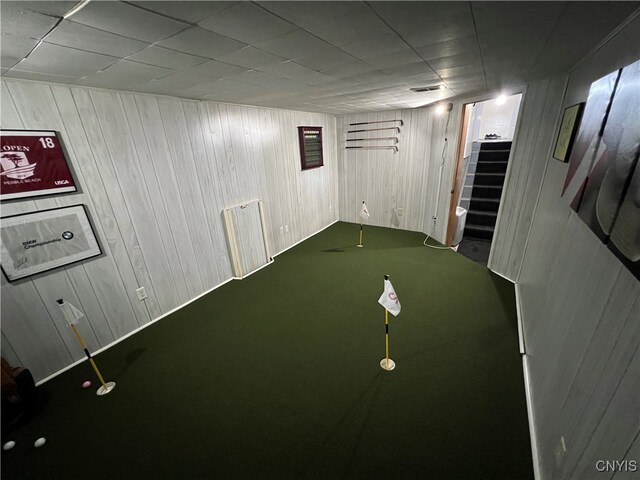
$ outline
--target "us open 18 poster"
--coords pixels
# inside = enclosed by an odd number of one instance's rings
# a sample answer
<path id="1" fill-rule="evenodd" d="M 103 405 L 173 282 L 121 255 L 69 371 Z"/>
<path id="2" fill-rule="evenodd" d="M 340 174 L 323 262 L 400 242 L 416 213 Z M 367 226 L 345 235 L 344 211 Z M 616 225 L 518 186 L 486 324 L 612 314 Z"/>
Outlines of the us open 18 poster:
<path id="1" fill-rule="evenodd" d="M 0 157 L 0 200 L 6 200 L 76 191 L 76 187 L 59 139 L 55 131 L 38 131 L 2 130 L 0 134 L 1 138 Z"/>

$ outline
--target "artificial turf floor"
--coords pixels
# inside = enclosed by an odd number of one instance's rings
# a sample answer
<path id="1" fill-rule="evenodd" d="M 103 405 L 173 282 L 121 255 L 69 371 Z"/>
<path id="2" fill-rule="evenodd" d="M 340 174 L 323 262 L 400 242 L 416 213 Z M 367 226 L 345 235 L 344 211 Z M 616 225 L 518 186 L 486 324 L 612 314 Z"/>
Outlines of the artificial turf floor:
<path id="1" fill-rule="evenodd" d="M 295 479 L 299 478 L 424 479 L 533 479 L 521 358 L 518 349 L 514 286 L 454 251 L 424 248 L 422 233 L 365 226 L 365 248 L 356 248 L 358 225 L 339 222 L 276 258 L 274 263 L 243 280 L 230 282 L 95 357 L 106 379 L 116 381 L 117 388 L 105 397 L 95 396 L 96 382 L 87 361 L 42 385 L 49 402 L 39 415 L 4 439 L 17 441 L 15 449 L 2 453 L 2 479 Z M 383 289 L 383 274 L 389 274 L 403 308 L 398 318 L 390 316 L 390 356 L 398 366 L 389 373 L 378 366 L 385 353 L 383 308 L 376 302 Z M 46 446 L 35 449 L 32 442 L 39 437 L 47 437 Z M 90 377 L 95 385 L 84 391 L 80 383 Z"/>

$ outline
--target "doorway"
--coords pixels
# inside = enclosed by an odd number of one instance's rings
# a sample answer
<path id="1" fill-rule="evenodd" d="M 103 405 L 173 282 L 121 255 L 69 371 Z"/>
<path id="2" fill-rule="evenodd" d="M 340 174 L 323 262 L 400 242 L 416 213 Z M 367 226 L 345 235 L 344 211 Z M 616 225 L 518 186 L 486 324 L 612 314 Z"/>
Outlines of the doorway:
<path id="1" fill-rule="evenodd" d="M 447 244 L 457 249 L 459 253 L 485 266 L 488 261 L 504 183 L 522 95 L 518 94 L 510 96 L 503 96 L 480 102 L 464 104 L 463 120 L 457 161 L 447 239 Z"/>

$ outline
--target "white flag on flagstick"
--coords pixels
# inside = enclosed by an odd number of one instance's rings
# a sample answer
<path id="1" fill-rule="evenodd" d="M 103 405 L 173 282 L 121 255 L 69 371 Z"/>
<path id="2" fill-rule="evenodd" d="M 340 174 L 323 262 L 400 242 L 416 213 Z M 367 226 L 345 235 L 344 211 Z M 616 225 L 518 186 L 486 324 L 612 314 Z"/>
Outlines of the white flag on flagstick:
<path id="1" fill-rule="evenodd" d="M 78 309 L 74 306 L 68 302 L 61 301 L 63 302 L 61 304 L 59 300 L 59 306 L 61 309 L 66 320 L 68 325 L 77 324 L 80 318 L 84 317 L 84 314 Z"/>
<path id="2" fill-rule="evenodd" d="M 369 216 L 370 216 L 367 208 L 364 202 L 363 201 L 361 210 L 359 214 L 361 218 L 365 220 L 369 218 Z"/>
<path id="3" fill-rule="evenodd" d="M 389 280 L 385 279 L 384 282 L 384 290 L 378 301 L 386 310 L 393 315 L 396 316 L 400 313 L 401 307 L 399 300 L 393 287 Z"/>

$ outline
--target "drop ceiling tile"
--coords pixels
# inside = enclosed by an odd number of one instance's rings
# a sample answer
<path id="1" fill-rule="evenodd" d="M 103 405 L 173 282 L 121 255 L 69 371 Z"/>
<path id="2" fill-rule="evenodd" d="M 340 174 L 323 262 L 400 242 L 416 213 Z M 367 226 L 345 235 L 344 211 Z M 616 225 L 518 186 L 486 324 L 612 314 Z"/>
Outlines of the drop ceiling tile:
<path id="1" fill-rule="evenodd" d="M 225 9 L 237 3 L 230 1 L 136 1 L 132 3 L 142 8 L 179 20 L 194 24 L 208 17 L 217 12 Z"/>
<path id="2" fill-rule="evenodd" d="M 375 69 L 375 68 L 363 61 L 355 59 L 347 63 L 345 63 L 321 70 L 321 74 L 322 73 L 331 77 L 340 78 L 344 78 L 353 75 L 367 72 Z"/>
<path id="3" fill-rule="evenodd" d="M 478 65 L 469 65 L 465 66 L 441 69 L 436 72 L 444 79 L 455 77 L 457 78 L 462 77 L 466 78 L 469 77 L 479 77 L 484 75 L 484 72 L 482 64 Z"/>
<path id="4" fill-rule="evenodd" d="M 428 64 L 435 70 L 458 67 L 469 65 L 481 64 L 481 59 L 480 55 L 474 52 L 475 53 L 466 53 L 435 58 L 428 60 Z"/>
<path id="5" fill-rule="evenodd" d="M 368 58 L 362 58 L 365 62 L 377 68 L 390 68 L 423 61 L 423 59 L 413 51 L 407 48 L 407 49 L 397 52 L 373 56 Z"/>
<path id="6" fill-rule="evenodd" d="M 474 35 L 469 35 L 467 36 L 421 46 L 416 48 L 416 50 L 422 57 L 428 61 L 431 59 L 444 57 L 468 53 L 476 54 L 480 57 L 480 51 L 477 37 Z"/>
<path id="7" fill-rule="evenodd" d="M 369 10 L 351 12 L 345 15 L 332 18 L 328 21 L 324 19 L 314 19 L 306 24 L 304 28 L 308 31 L 328 42 L 337 46 L 341 46 L 353 43 L 368 38 L 394 33 L 376 14 Z"/>
<path id="8" fill-rule="evenodd" d="M 19 1 L 20 7 L 23 9 L 46 15 L 58 17 L 62 17 L 74 7 L 77 5 L 78 1 Z M 9 2 L 1 2 L 5 4 Z"/>
<path id="9" fill-rule="evenodd" d="M 135 39 L 153 43 L 170 36 L 188 27 L 186 23 L 174 20 L 136 7 L 125 3 L 112 1 L 92 1 L 80 11 L 72 16 L 73 21 L 102 30 Z"/>
<path id="10" fill-rule="evenodd" d="M 354 56 L 361 59 L 365 59 L 398 52 L 409 49 L 408 45 L 394 33 L 389 33 L 372 38 L 369 38 L 341 46 L 341 49 Z"/>
<path id="11" fill-rule="evenodd" d="M 458 23 L 442 23 L 429 28 L 421 26 L 400 33 L 407 42 L 414 47 L 418 47 L 435 43 L 452 40 L 457 38 L 466 37 L 471 35 L 475 35 L 476 32 L 472 17 L 469 15 L 463 20 L 459 20 Z"/>
<path id="12" fill-rule="evenodd" d="M 413 63 L 388 67 L 381 68 L 380 70 L 387 74 L 397 76 L 411 75 L 418 74 L 434 74 L 433 70 L 428 64 L 423 61 Z"/>
<path id="13" fill-rule="evenodd" d="M 553 25 L 565 6 L 565 2 L 525 2 L 472 2 L 471 6 L 475 20 L 477 29 L 479 33 L 498 29 L 511 26 L 515 24 L 528 24 L 540 26 L 549 25 Z"/>
<path id="14" fill-rule="evenodd" d="M 248 70 L 245 68 L 236 66 L 212 60 L 206 62 L 191 68 L 185 70 L 186 72 L 209 76 L 220 78 L 230 76 L 242 74 Z"/>
<path id="15" fill-rule="evenodd" d="M 14 78 L 47 82 L 55 83 L 70 84 L 76 83 L 79 77 L 74 77 L 54 75 L 37 73 L 38 72 L 21 71 L 16 69 L 12 69 L 3 74 L 9 78 Z"/>
<path id="16" fill-rule="evenodd" d="M 302 1 L 304 2 L 292 1 L 268 1 L 264 2 L 257 2 L 262 6 L 273 13 L 294 23 L 303 27 L 316 20 L 321 19 L 325 20 L 342 16 L 354 11 L 359 11 L 363 12 L 367 11 L 367 7 L 361 2 L 350 2 Z"/>
<path id="17" fill-rule="evenodd" d="M 296 58 L 311 54 L 316 51 L 325 49 L 331 45 L 302 30 L 296 30 L 274 39 L 259 43 L 255 46 L 260 49 L 276 55 L 290 59 Z"/>
<path id="18" fill-rule="evenodd" d="M 246 44 L 199 27 L 192 27 L 171 37 L 161 42 L 157 45 L 191 54 L 198 55 L 212 59 L 217 59 L 222 56 L 227 55 L 240 49 L 246 46 Z"/>
<path id="19" fill-rule="evenodd" d="M 163 68 L 125 60 L 121 60 L 103 70 L 84 77 L 76 83 L 79 84 L 107 88 L 124 88 L 167 76 L 175 72 L 172 70 Z"/>
<path id="20" fill-rule="evenodd" d="M 17 69 L 27 71 L 56 75 L 77 77 L 81 77 L 98 71 L 105 68 L 118 60 L 114 57 L 69 48 L 46 43 L 42 43 L 25 59 L 17 65 Z"/>
<path id="21" fill-rule="evenodd" d="M 305 55 L 301 57 L 292 59 L 297 63 L 306 67 L 319 71 L 329 68 L 357 61 L 357 59 L 335 47 L 329 47 L 323 50 L 319 50 L 309 55 Z"/>
<path id="22" fill-rule="evenodd" d="M 63 20 L 55 29 L 52 33 L 47 36 L 45 41 L 48 43 L 119 57 L 125 57 L 134 53 L 150 45 L 141 41 L 113 34 L 78 23 L 67 20 Z"/>
<path id="23" fill-rule="evenodd" d="M 259 68 L 267 65 L 271 65 L 283 62 L 285 59 L 282 57 L 270 54 L 251 46 L 248 46 L 241 49 L 218 58 L 221 61 L 231 64 L 248 68 Z"/>
<path id="24" fill-rule="evenodd" d="M 139 91 L 144 91 L 152 93 L 167 94 L 171 94 L 176 91 L 182 91 L 200 85 L 211 84 L 213 80 L 209 77 L 190 73 L 178 72 L 162 78 L 150 81 L 133 86 Z"/>
<path id="25" fill-rule="evenodd" d="M 207 58 L 192 55 L 168 49 L 154 45 L 152 45 L 128 57 L 126 59 L 138 62 L 162 67 L 171 69 L 180 70 L 198 65 L 207 61 Z"/>
<path id="26" fill-rule="evenodd" d="M 397 31 L 404 32 L 416 28 L 428 28 L 439 23 L 452 23 L 453 19 L 462 15 L 470 13 L 470 8 L 467 2 L 455 2 L 451 1 L 447 2 L 444 1 L 436 2 L 413 1 L 400 3 L 391 1 L 392 2 L 373 2 L 370 4 L 372 9 L 376 11 L 382 17 Z"/>
<path id="27" fill-rule="evenodd" d="M 18 63 L 38 44 L 39 40 L 32 38 L 24 37 L 3 33 L 0 44 L 1 60 L 2 67 L 9 68 Z"/>
<path id="28" fill-rule="evenodd" d="M 201 27 L 249 44 L 253 44 L 272 39 L 296 30 L 297 26 L 281 19 L 255 4 L 248 2 L 240 2 L 231 7 L 216 13 L 198 23 Z"/>
<path id="29" fill-rule="evenodd" d="M 332 82 L 334 78 L 320 73 L 297 64 L 291 61 L 287 61 L 279 64 L 262 67 L 261 66 L 260 71 L 273 75 L 309 84 L 315 85 L 327 82 Z"/>
<path id="30" fill-rule="evenodd" d="M 28 37 L 40 39 L 50 31 L 60 19 L 54 17 L 33 12 L 27 7 L 22 5 L 22 2 L 14 2 L 2 1 L 0 3 L 1 23 L 2 35 L 9 34 L 21 37 Z"/>

